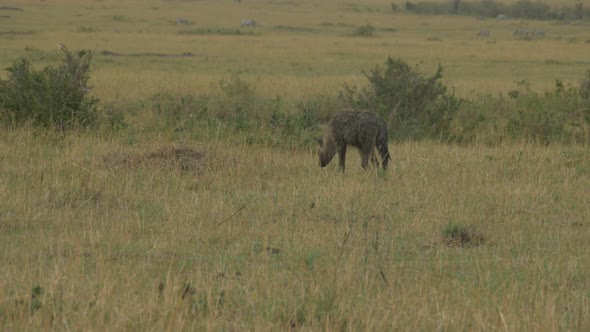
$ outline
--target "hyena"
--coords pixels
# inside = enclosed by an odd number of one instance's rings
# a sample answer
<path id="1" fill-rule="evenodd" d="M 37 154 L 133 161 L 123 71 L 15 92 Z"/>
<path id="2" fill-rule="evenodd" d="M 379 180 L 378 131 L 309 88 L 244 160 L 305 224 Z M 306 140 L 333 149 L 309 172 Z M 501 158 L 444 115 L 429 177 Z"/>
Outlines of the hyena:
<path id="1" fill-rule="evenodd" d="M 386 169 L 390 158 L 388 147 L 388 138 L 386 125 L 384 121 L 371 112 L 355 110 L 344 110 L 334 115 L 324 130 L 322 138 L 318 139 L 319 144 L 318 153 L 321 167 L 328 165 L 337 152 L 339 156 L 339 165 L 340 171 L 344 171 L 347 145 L 351 145 L 355 147 L 359 150 L 361 157 L 361 164 L 364 170 L 367 168 L 369 156 L 377 167 L 378 162 L 374 152 L 375 147 L 379 152 L 383 169 Z"/>

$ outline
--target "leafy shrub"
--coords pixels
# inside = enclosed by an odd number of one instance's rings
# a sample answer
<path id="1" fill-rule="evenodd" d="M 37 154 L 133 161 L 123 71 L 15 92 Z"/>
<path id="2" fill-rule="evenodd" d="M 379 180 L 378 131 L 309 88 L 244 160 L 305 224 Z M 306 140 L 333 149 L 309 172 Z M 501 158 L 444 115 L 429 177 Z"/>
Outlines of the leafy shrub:
<path id="1" fill-rule="evenodd" d="M 41 70 L 35 70 L 29 61 L 25 59 L 18 60 L 8 69 L 9 79 L 0 81 L 0 122 L 6 124 L 14 126 L 29 122 L 36 126 L 53 127 L 63 130 L 91 126 L 97 121 L 97 104 L 99 100 L 88 95 L 89 91 L 88 86 L 91 52 L 84 50 L 73 53 L 62 47 L 63 63 L 57 67 L 49 66 Z"/>
<path id="2" fill-rule="evenodd" d="M 521 92 L 514 97 L 515 101 L 514 111 L 509 120 L 507 129 L 509 134 L 514 138 L 522 138 L 539 142 L 545 144 L 567 142 L 584 142 L 583 128 L 585 120 L 581 111 L 580 98 L 580 90 L 571 86 L 565 87 L 561 81 L 557 80 L 554 90 L 541 95 L 530 90 L 528 85 L 524 85 Z"/>
<path id="3" fill-rule="evenodd" d="M 345 84 L 339 96 L 349 107 L 376 110 L 388 123 L 390 137 L 397 139 L 444 138 L 448 136 L 451 121 L 461 101 L 447 91 L 447 87 L 442 82 L 442 75 L 443 69 L 440 65 L 434 75 L 426 77 L 420 72 L 418 66 L 412 67 L 403 60 L 389 57 L 386 62 L 384 67 L 377 66 L 368 73 L 364 74 L 369 84 L 361 88 Z"/>
<path id="4" fill-rule="evenodd" d="M 155 94 L 149 98 L 148 103 L 150 108 L 155 114 L 159 120 L 158 125 L 165 128 L 170 128 L 176 131 L 180 131 L 194 128 L 199 120 L 202 120 L 208 117 L 208 100 L 205 98 L 198 98 L 197 96 L 185 95 L 176 96 L 165 92 Z"/>
<path id="5" fill-rule="evenodd" d="M 449 246 L 468 247 L 473 247 L 481 245 L 485 243 L 485 239 L 483 235 L 477 231 L 473 226 L 466 226 L 461 224 L 455 223 L 451 223 L 444 227 L 442 232 L 443 239 L 445 244 Z"/>
<path id="6" fill-rule="evenodd" d="M 316 94 L 303 99 L 298 100 L 295 104 L 295 108 L 301 111 L 312 115 L 315 120 L 316 121 L 324 123 L 328 121 L 333 114 L 333 110 L 342 108 L 342 104 L 341 100 L 336 97 L 332 95 Z"/>
<path id="7" fill-rule="evenodd" d="M 217 116 L 223 119 L 229 119 L 235 124 L 238 129 L 247 129 L 250 123 L 250 118 L 255 116 L 256 100 L 255 88 L 252 84 L 241 78 L 239 74 L 235 73 L 228 78 L 224 78 L 218 83 L 223 94 L 223 97 L 220 101 L 220 105 L 218 105 L 218 111 Z"/>
<path id="8" fill-rule="evenodd" d="M 480 95 L 463 102 L 451 125 L 450 141 L 460 143 L 468 143 L 475 142 L 493 145 L 503 142 L 507 137 L 506 128 L 510 113 L 513 109 L 512 102 L 501 95 Z"/>
<path id="9" fill-rule="evenodd" d="M 462 143 L 477 142 L 489 144 L 496 144 L 508 140 L 520 140 L 533 141 L 544 144 L 555 143 L 590 143 L 590 70 L 579 87 L 567 86 L 557 79 L 553 90 L 542 93 L 532 91 L 527 81 L 517 82 L 517 89 L 510 91 L 505 95 L 484 95 L 466 100 L 455 97 L 442 82 L 443 69 L 440 65 L 432 76 L 424 76 L 417 67 L 412 67 L 402 60 L 389 57 L 384 67 L 377 66 L 365 75 L 369 83 L 361 87 L 345 85 L 338 95 L 347 107 L 373 110 L 379 113 L 387 122 L 390 136 L 396 140 L 429 138 Z"/>
<path id="10" fill-rule="evenodd" d="M 103 106 L 99 116 L 97 130 L 102 133 L 116 132 L 129 127 L 122 112 L 114 107 L 113 102 Z"/>
<path id="11" fill-rule="evenodd" d="M 565 86 L 558 79 L 553 90 L 542 93 L 537 93 L 531 90 L 527 81 L 518 82 L 517 89 L 510 91 L 505 95 L 487 95 L 479 96 L 463 103 L 451 126 L 451 140 L 458 142 L 482 142 L 490 144 L 496 144 L 506 140 L 520 140 L 533 141 L 544 144 L 557 143 L 579 143 L 588 142 L 588 125 L 590 121 L 590 102 L 584 100 L 585 80 L 580 87 Z"/>

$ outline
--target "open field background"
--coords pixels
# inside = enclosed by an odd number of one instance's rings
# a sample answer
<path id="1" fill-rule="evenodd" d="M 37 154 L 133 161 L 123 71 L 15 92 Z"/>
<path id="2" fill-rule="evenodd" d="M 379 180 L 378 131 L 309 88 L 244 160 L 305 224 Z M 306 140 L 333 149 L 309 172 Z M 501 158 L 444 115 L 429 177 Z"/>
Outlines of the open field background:
<path id="1" fill-rule="evenodd" d="M 26 132 L 2 133 L 1 183 L 0 306 L 3 327 L 12 330 L 43 328 L 83 330 L 94 329 L 178 330 L 183 329 L 286 329 L 291 327 L 319 329 L 430 330 L 434 329 L 584 330 L 590 325 L 589 210 L 587 190 L 590 154 L 586 148 L 538 147 L 528 145 L 491 148 L 409 143 L 393 146 L 394 162 L 387 175 L 360 171 L 353 153 L 346 176 L 315 166 L 315 157 L 306 151 L 281 151 L 264 147 L 241 148 L 218 143 L 172 143 L 151 140 L 131 145 L 83 136 L 40 145 L 39 138 Z M 475 227 L 481 239 L 465 247 L 444 241 L 443 231 L 450 223 Z M 31 299 L 31 288 L 41 286 L 43 293 Z"/>
<path id="2" fill-rule="evenodd" d="M 462 96 L 513 89 L 514 81 L 527 80 L 537 92 L 553 85 L 555 78 L 574 84 L 590 66 L 588 25 L 556 25 L 549 21 L 477 20 L 472 17 L 416 16 L 391 12 L 390 2 L 290 1 L 24 1 L 3 1 L 0 6 L 20 8 L 24 11 L 0 10 L 0 46 L 0 67 L 8 67 L 17 57 L 28 57 L 38 67 L 60 61 L 59 42 L 73 49 L 94 49 L 92 91 L 106 105 L 135 104 L 125 117 L 128 126 L 112 131 L 92 129 L 62 133 L 36 127 L 2 128 L 0 135 L 0 330 L 380 330 L 502 330 L 511 331 L 590 330 L 590 151 L 583 145 L 518 143 L 449 145 L 431 141 L 391 143 L 392 160 L 389 171 L 361 171 L 359 157 L 350 151 L 345 175 L 337 172 L 335 162 L 323 169 L 318 167 L 313 142 L 283 142 L 284 136 L 263 125 L 248 133 L 248 122 L 239 131 L 222 123 L 223 117 L 193 123 L 172 113 L 190 114 L 200 101 L 177 97 L 220 93 L 219 81 L 238 71 L 266 99 L 313 100 L 314 95 L 336 95 L 343 83 L 362 81 L 361 72 L 381 63 L 392 54 L 431 72 L 441 62 L 447 82 Z M 511 33 L 520 28 L 545 30 L 545 38 L 516 40 Z M 353 30 L 368 23 L 377 28 L 373 37 L 352 37 Z M 263 25 L 255 29 L 239 29 L 240 19 L 253 18 Z M 491 30 L 491 38 L 477 38 L 479 30 Z M 177 24 L 179 17 L 192 24 Z M 172 109 L 182 103 L 187 110 Z"/>
<path id="3" fill-rule="evenodd" d="M 542 90 L 552 85 L 555 79 L 576 83 L 589 65 L 590 37 L 588 25 L 559 25 L 550 21 L 494 20 L 478 20 L 473 17 L 418 16 L 392 12 L 390 2 L 374 1 L 352 2 L 330 1 L 197 1 L 62 1 L 49 2 L 27 1 L 5 1 L 6 6 L 24 8 L 22 12 L 3 11 L 9 18 L 0 19 L 0 65 L 5 68 L 15 57 L 26 56 L 39 60 L 56 60 L 60 54 L 57 45 L 63 43 L 72 49 L 91 49 L 95 51 L 93 79 L 94 92 L 104 100 L 144 97 L 160 91 L 203 93 L 215 91 L 218 81 L 230 72 L 241 72 L 246 77 L 259 82 L 258 87 L 263 93 L 292 97 L 299 97 L 319 92 L 333 94 L 343 83 L 358 80 L 362 71 L 381 63 L 389 55 L 422 64 L 425 71 L 433 71 L 439 62 L 446 68 L 445 79 L 461 95 L 489 92 L 503 92 L 514 86 L 514 81 L 528 80 L 534 89 Z M 545 37 L 527 41 L 513 38 L 515 29 L 543 30 Z M 372 24 L 377 30 L 371 38 L 350 37 L 356 27 Z M 249 18 L 257 20 L 261 27 L 253 29 L 240 29 L 240 20 Z M 477 38 L 477 32 L 488 29 L 492 35 L 488 38 Z M 555 2 L 554 6 L 572 6 L 573 2 Z M 103 51 L 118 53 L 124 56 L 100 55 Z M 177 19 L 185 19 L 192 24 L 177 24 Z M 193 56 L 178 57 L 187 52 Z M 243 34 L 231 34 L 237 30 Z"/>

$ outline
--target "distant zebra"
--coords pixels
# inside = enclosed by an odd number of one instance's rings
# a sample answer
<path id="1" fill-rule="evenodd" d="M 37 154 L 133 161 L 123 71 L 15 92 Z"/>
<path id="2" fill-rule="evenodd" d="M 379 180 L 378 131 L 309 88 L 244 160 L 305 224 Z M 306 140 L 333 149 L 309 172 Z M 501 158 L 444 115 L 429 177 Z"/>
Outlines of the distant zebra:
<path id="1" fill-rule="evenodd" d="M 513 32 L 513 36 L 517 38 L 528 38 L 529 36 L 529 32 L 528 30 L 518 29 Z"/>
<path id="2" fill-rule="evenodd" d="M 477 33 L 477 37 L 490 37 L 491 33 L 490 30 L 482 30 Z"/>
<path id="3" fill-rule="evenodd" d="M 256 21 L 251 19 L 246 19 L 241 21 L 241 27 L 256 27 L 257 25 Z"/>
<path id="4" fill-rule="evenodd" d="M 183 18 L 180 18 L 176 19 L 176 24 L 181 25 L 189 25 L 192 23 L 188 20 Z"/>
<path id="5" fill-rule="evenodd" d="M 545 31 L 543 30 L 535 30 L 531 33 L 536 37 L 544 37 L 545 35 Z"/>

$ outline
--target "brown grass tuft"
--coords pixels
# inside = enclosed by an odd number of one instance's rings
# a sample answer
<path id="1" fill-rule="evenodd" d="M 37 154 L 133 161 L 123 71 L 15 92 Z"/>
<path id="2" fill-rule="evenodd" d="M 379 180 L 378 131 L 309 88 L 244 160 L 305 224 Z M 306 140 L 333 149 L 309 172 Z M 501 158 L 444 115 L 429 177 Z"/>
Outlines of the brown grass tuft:
<path id="1" fill-rule="evenodd" d="M 482 245 L 485 243 L 485 237 L 472 226 L 465 226 L 457 224 L 451 224 L 443 229 L 443 243 L 448 246 L 459 247 L 474 247 Z"/>

